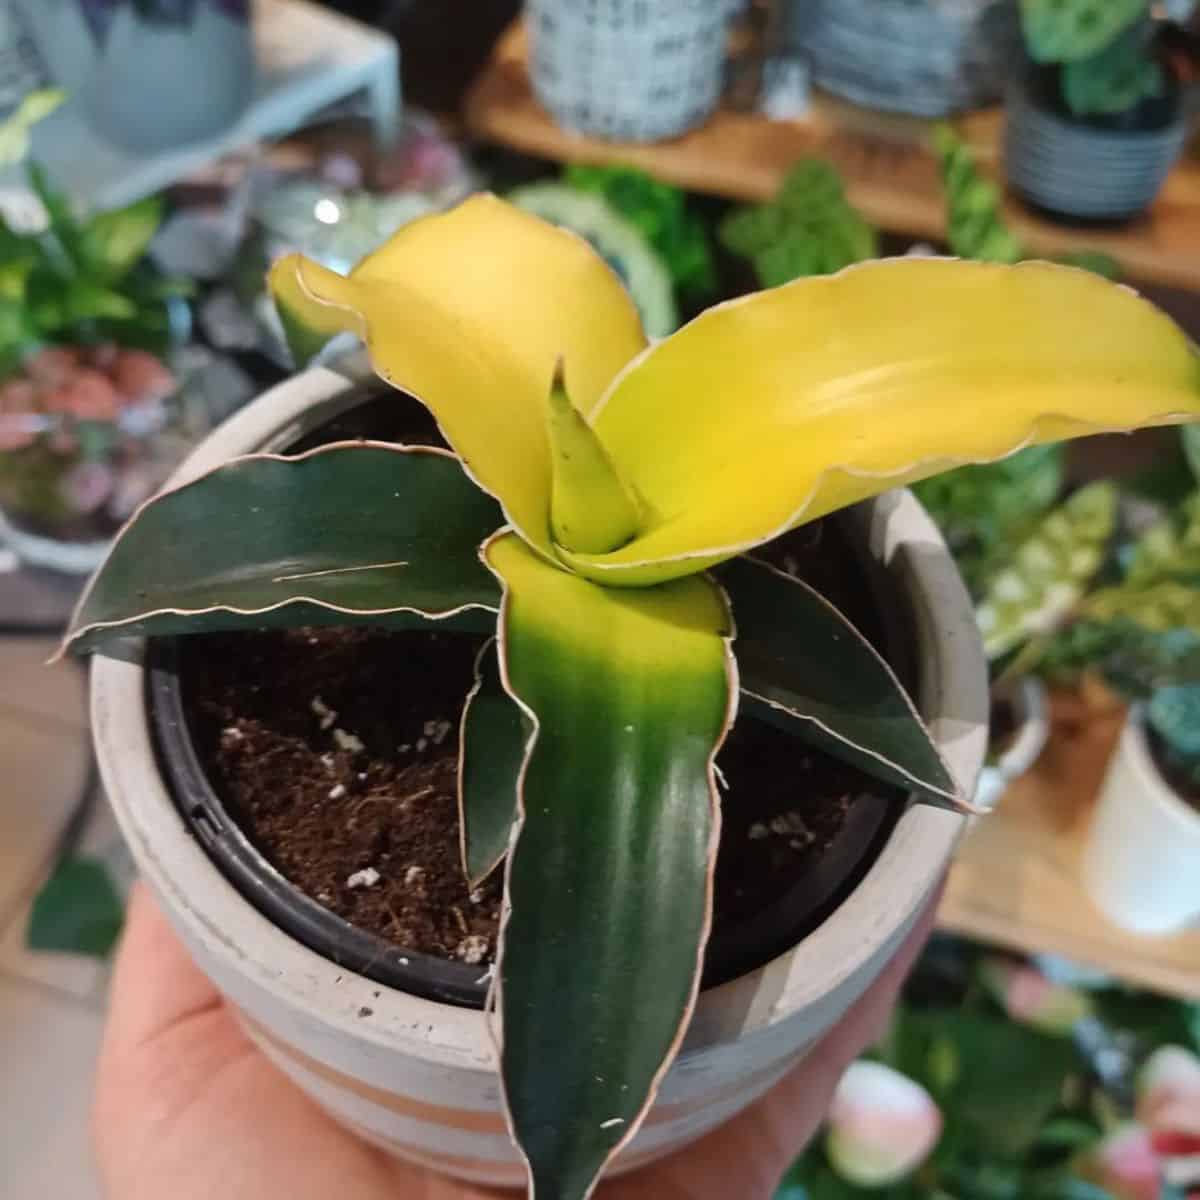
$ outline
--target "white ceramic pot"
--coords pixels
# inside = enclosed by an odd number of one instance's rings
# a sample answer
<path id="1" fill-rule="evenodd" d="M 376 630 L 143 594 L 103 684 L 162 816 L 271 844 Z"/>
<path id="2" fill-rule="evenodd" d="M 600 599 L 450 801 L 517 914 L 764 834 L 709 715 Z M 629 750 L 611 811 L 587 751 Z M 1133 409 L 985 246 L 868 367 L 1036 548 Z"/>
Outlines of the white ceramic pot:
<path id="1" fill-rule="evenodd" d="M 975 794 L 975 805 L 984 810 L 991 810 L 1012 783 L 1031 769 L 1044 748 L 1049 734 L 1049 723 L 1044 685 L 1037 679 L 1024 677 L 1008 685 L 1000 685 L 993 689 L 993 696 L 1007 700 L 1013 707 L 1018 724 L 1016 735 L 1004 752 L 982 768 Z"/>
<path id="2" fill-rule="evenodd" d="M 1131 709 L 1118 746 L 1111 760 L 1092 819 L 1082 859 L 1083 882 L 1093 901 L 1113 922 L 1129 930 L 1147 934 L 1167 934 L 1181 930 L 1200 918 L 1200 812 L 1183 800 L 1165 780 L 1151 756 L 1142 708 Z"/>
<path id="3" fill-rule="evenodd" d="M 338 1120 L 403 1157 L 474 1181 L 518 1185 L 524 1180 L 521 1161 L 506 1132 L 492 1047 L 482 1012 L 416 998 L 341 969 L 278 930 L 228 883 L 184 827 L 155 763 L 146 708 L 144 670 L 135 662 L 100 658 L 92 673 L 92 724 L 104 783 L 137 863 L 197 962 L 224 993 L 264 1052 Z M 646 1125 L 615 1165 L 617 1170 L 632 1168 L 678 1148 L 733 1116 L 777 1081 L 847 1009 L 896 951 L 947 865 L 964 823 L 960 815 L 913 803 L 858 887 L 819 929 L 768 965 L 702 994 L 682 1052 L 666 1077 Z M 986 675 L 969 599 L 933 525 L 908 492 L 896 492 L 858 510 L 867 542 L 908 604 L 919 678 L 919 703 L 964 790 L 972 790 L 986 745 Z M 269 392 L 218 429 L 180 470 L 186 478 L 240 453 L 286 445 L 304 431 L 307 410 L 347 389 L 344 377 L 317 367 Z"/>

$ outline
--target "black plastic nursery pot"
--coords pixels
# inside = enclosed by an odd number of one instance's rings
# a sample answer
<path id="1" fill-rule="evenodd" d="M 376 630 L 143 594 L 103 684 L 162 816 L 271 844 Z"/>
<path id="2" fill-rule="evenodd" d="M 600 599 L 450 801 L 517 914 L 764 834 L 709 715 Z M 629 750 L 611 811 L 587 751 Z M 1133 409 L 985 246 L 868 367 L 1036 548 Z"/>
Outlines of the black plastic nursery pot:
<path id="1" fill-rule="evenodd" d="M 1057 67 L 1029 64 L 1010 89 L 1007 101 L 1004 151 L 1007 182 L 1025 201 L 1054 219 L 1077 223 L 1120 223 L 1137 217 L 1153 203 L 1183 149 L 1187 134 L 1182 93 L 1172 80 L 1164 96 L 1148 98 L 1127 113 L 1079 118 L 1068 111 L 1061 97 Z"/>
<path id="2" fill-rule="evenodd" d="M 419 952 L 354 924 L 308 894 L 282 874 L 250 836 L 204 762 L 189 694 L 188 656 L 201 642 L 190 639 L 156 639 L 147 651 L 147 701 L 159 768 L 186 827 L 222 874 L 254 908 L 287 934 L 340 967 L 414 996 L 479 1009 L 486 1000 L 489 974 L 485 966 Z M 706 987 L 724 983 L 773 960 L 822 924 L 853 891 L 880 853 L 905 806 L 906 794 L 862 776 L 862 791 L 817 860 L 761 910 L 718 924 L 708 946 L 703 983 Z M 356 405 L 347 410 L 344 398 L 337 406 L 343 412 L 292 444 L 294 452 L 354 437 L 409 441 L 436 440 L 436 430 L 422 408 L 380 384 L 358 387 Z M 842 561 L 851 583 L 870 611 L 859 617 L 906 683 L 912 683 L 910 616 L 879 599 L 883 570 L 847 534 L 848 522 L 835 518 L 827 521 L 830 554 Z M 796 760 L 820 753 L 792 736 Z M 744 711 L 738 721 L 756 720 Z"/>

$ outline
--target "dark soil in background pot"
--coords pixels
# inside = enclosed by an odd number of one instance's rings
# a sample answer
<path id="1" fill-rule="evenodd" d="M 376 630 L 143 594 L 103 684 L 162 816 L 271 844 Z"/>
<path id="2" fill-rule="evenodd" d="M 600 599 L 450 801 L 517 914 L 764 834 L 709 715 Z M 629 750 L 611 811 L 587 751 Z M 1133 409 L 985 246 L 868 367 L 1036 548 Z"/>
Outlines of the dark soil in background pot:
<path id="1" fill-rule="evenodd" d="M 459 718 L 482 635 L 328 628 L 196 636 L 179 639 L 178 677 L 183 711 L 200 766 L 224 811 L 279 873 L 329 913 L 402 949 L 474 967 L 493 960 L 500 907 L 500 872 L 472 893 L 461 872 L 456 789 Z M 904 796 L 743 711 L 718 759 L 728 787 L 722 796 L 723 830 L 717 868 L 714 922 L 705 983 L 720 982 L 771 959 L 823 921 L 857 883 L 881 848 L 903 804 Z M 760 552 L 777 565 L 808 580 L 837 603 L 878 646 L 883 636 L 867 579 L 836 518 L 796 531 Z M 331 423 L 295 448 L 356 436 L 436 442 L 436 429 L 415 430 L 411 403 L 393 393 Z M 310 941 L 307 925 L 290 931 L 339 962 L 336 923 Z M 384 982 L 396 983 L 382 953 L 355 968 Z M 261 895 L 233 878 L 253 902 Z M 164 752 L 164 770 L 171 777 L 170 752 Z"/>

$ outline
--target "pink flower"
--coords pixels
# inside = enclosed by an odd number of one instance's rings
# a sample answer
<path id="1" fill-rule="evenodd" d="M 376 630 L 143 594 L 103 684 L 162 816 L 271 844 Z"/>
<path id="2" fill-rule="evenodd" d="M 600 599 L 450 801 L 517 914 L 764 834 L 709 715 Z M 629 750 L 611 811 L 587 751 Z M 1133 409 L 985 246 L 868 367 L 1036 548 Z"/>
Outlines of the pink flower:
<path id="1" fill-rule="evenodd" d="M 864 1187 L 881 1187 L 896 1182 L 917 1168 L 935 1147 L 942 1130 L 942 1115 L 928 1093 L 917 1083 L 889 1067 L 876 1062 L 862 1061 L 852 1064 L 841 1079 L 830 1107 L 826 1148 L 831 1164 L 844 1179 Z"/>
<path id="2" fill-rule="evenodd" d="M 1104 1188 L 1117 1200 L 1159 1200 L 1162 1180 L 1161 1162 L 1154 1149 L 1149 1131 L 1140 1125 L 1128 1124 L 1117 1128 L 1083 1156 L 1076 1164 L 1076 1170 L 1081 1177 Z"/>
<path id="3" fill-rule="evenodd" d="M 996 958 L 985 963 L 982 972 L 985 984 L 1012 1020 L 1048 1034 L 1068 1035 L 1076 1023 L 1091 1014 L 1091 1002 L 1085 993 L 1074 988 L 1052 982 L 1034 967 Z"/>
<path id="4" fill-rule="evenodd" d="M 1149 1129 L 1155 1149 L 1163 1156 L 1200 1155 L 1200 1059 L 1189 1050 L 1179 1046 L 1167 1045 L 1159 1048 L 1148 1058 L 1136 1080 L 1137 1101 L 1136 1118 Z"/>
<path id="5" fill-rule="evenodd" d="M 109 371 L 113 384 L 124 400 L 135 402 L 166 397 L 175 390 L 176 384 L 174 376 L 160 360 L 147 352 L 135 350 L 123 350 L 117 356 Z"/>

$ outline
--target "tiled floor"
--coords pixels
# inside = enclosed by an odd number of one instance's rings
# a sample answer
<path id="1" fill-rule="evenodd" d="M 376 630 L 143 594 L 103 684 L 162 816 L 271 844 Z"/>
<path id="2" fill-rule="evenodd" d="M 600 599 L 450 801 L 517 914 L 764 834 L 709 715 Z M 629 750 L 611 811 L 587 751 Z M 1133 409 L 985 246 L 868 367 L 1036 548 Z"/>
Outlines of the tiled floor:
<path id="1" fill-rule="evenodd" d="M 0 637 L 0 1200 L 98 1200 L 87 1138 L 87 1118 L 91 1083 L 102 1024 L 108 973 L 104 964 L 76 956 L 33 954 L 24 948 L 24 929 L 31 897 L 52 864 L 84 796 L 93 789 L 85 721 L 83 673 L 78 666 L 42 667 L 53 645 L 46 639 Z M 76 844 L 84 851 L 120 861 L 119 838 L 102 797 L 93 794 Z"/>

